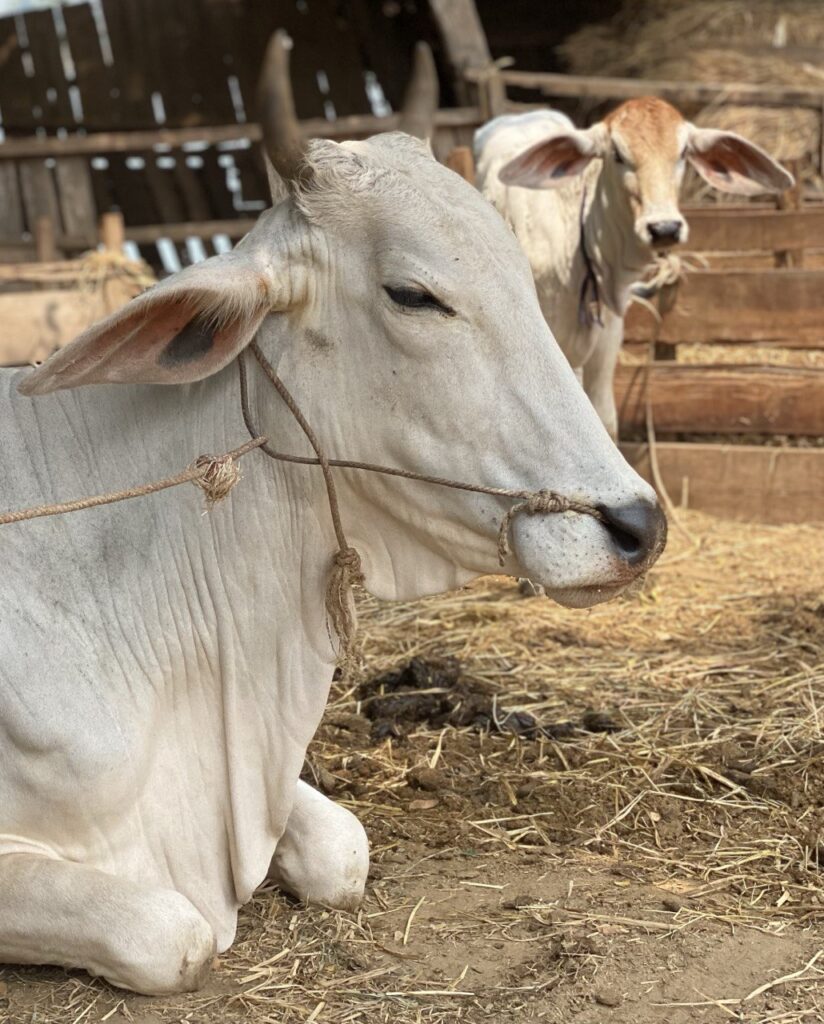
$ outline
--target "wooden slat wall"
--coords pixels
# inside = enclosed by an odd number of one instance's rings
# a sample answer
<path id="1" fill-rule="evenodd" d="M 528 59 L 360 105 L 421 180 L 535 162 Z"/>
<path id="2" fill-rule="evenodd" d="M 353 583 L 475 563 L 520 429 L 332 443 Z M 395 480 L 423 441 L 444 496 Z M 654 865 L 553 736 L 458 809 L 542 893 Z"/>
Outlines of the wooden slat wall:
<path id="1" fill-rule="evenodd" d="M 656 447 L 657 460 L 664 484 L 673 502 L 718 516 L 744 521 L 779 524 L 824 521 L 824 450 L 740 445 L 659 443 Z M 629 463 L 647 480 L 652 480 L 648 446 L 644 444 L 625 444 L 620 447 Z"/>
<path id="2" fill-rule="evenodd" d="M 824 370 L 809 368 L 739 365 L 701 365 L 658 362 L 648 370 L 643 366 L 619 366 L 615 375 L 616 399 L 622 431 L 644 430 L 647 399 L 651 403 L 656 432 L 712 434 L 771 434 L 797 436 L 824 436 Z"/>
<path id="3" fill-rule="evenodd" d="M 761 271 L 702 271 L 689 273 L 679 285 L 673 307 L 662 314 L 660 322 L 646 309 L 638 305 L 631 306 L 626 319 L 625 336 L 628 341 L 656 341 L 667 344 L 690 343 L 777 343 L 787 347 L 806 348 L 824 348 L 824 271 L 784 269 Z"/>
<path id="4" fill-rule="evenodd" d="M 68 89 L 77 87 L 83 106 L 81 125 L 89 131 L 153 128 L 157 125 L 152 95 L 161 96 L 167 126 L 228 124 L 237 118 L 228 78 L 236 77 L 248 120 L 254 116 L 257 74 L 268 38 L 276 28 L 285 28 L 293 38 L 299 59 L 292 65 L 297 111 L 301 118 L 325 117 L 327 100 L 339 116 L 371 112 L 364 75 L 374 71 L 390 105 L 399 107 L 410 68 L 411 42 L 422 37 L 432 45 L 445 72 L 441 43 L 427 3 L 386 5 L 367 0 L 243 0 L 101 0 L 114 64 L 107 65 L 92 10 L 86 5 L 64 8 L 56 18 L 51 9 L 0 19 L 0 53 L 5 55 L 0 82 L 0 104 L 6 129 L 15 135 L 77 126 Z M 61 56 L 61 41 L 67 42 L 76 72 L 68 77 Z M 324 72 L 329 93 L 323 91 L 317 73 Z M 26 75 L 26 64 L 34 68 L 33 78 Z M 66 34 L 62 41 L 60 27 L 65 22 Z"/>

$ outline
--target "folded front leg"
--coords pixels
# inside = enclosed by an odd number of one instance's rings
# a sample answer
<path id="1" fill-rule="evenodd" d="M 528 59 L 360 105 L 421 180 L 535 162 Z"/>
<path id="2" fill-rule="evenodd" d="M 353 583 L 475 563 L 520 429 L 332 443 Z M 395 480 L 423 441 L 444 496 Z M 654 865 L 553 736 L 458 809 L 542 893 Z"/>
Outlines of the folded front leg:
<path id="1" fill-rule="evenodd" d="M 172 890 L 154 889 L 82 865 L 30 854 L 0 855 L 0 962 L 18 964 L 47 964 L 84 969 L 116 986 L 152 996 L 196 990 L 208 974 L 215 952 L 215 938 L 211 927 L 185 896 Z"/>
<path id="2" fill-rule="evenodd" d="M 294 806 L 271 863 L 268 876 L 282 888 L 308 903 L 317 903 L 337 909 L 351 910 L 356 908 L 362 900 L 369 867 L 368 841 L 364 829 L 355 816 L 299 780 Z"/>

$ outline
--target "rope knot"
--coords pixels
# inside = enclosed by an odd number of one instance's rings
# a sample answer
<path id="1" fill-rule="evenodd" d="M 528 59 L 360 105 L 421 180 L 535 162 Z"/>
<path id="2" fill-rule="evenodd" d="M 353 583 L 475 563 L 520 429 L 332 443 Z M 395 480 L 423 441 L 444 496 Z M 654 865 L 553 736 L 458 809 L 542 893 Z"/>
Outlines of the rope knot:
<path id="1" fill-rule="evenodd" d="M 567 498 L 549 490 L 543 489 L 536 492 L 525 493 L 523 501 L 511 507 L 503 517 L 500 525 L 498 539 L 498 551 L 499 565 L 504 566 L 506 557 L 510 554 L 509 534 L 512 522 L 517 515 L 524 514 L 531 516 L 541 514 L 562 513 L 573 509 L 578 510 L 577 506 Z"/>
<path id="2" fill-rule="evenodd" d="M 357 639 L 357 622 L 352 591 L 354 585 L 363 585 L 365 580 L 360 556 L 357 550 L 349 545 L 338 549 L 333 557 L 326 593 L 326 608 L 329 621 L 340 642 L 339 663 L 342 672 L 346 676 L 359 665 L 360 660 Z"/>
<path id="3" fill-rule="evenodd" d="M 240 479 L 240 470 L 231 454 L 218 457 L 207 455 L 200 455 L 191 466 L 202 471 L 192 479 L 192 483 L 201 488 L 206 496 L 207 509 L 226 498 Z"/>

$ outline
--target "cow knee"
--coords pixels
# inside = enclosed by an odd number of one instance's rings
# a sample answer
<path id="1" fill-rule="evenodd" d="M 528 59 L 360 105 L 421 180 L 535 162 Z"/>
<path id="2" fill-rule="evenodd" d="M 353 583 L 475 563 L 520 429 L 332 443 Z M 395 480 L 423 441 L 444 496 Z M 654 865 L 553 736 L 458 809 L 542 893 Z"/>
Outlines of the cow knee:
<path id="1" fill-rule="evenodd" d="M 274 855 L 269 875 L 277 884 L 306 903 L 317 903 L 337 909 L 352 910 L 359 905 L 363 897 L 369 866 L 368 839 L 362 825 L 353 814 L 300 782 L 296 803 Z"/>
<path id="2" fill-rule="evenodd" d="M 195 991 L 204 984 L 212 966 L 216 950 L 215 935 L 210 925 L 184 895 L 171 890 L 157 890 L 148 895 L 142 903 L 137 920 L 130 920 L 121 937 L 123 948 L 117 958 L 117 966 L 113 971 L 110 956 L 107 963 L 87 965 L 87 969 L 115 986 L 155 996 Z"/>

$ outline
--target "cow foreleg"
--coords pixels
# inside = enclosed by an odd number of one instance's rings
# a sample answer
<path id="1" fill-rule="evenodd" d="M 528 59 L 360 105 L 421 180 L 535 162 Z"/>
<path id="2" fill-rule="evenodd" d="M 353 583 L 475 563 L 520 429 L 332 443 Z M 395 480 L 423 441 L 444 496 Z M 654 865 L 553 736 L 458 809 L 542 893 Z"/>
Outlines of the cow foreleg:
<path id="1" fill-rule="evenodd" d="M 617 440 L 618 432 L 618 423 L 614 392 L 614 383 L 615 369 L 623 337 L 623 320 L 610 313 L 583 370 L 583 382 L 585 391 L 600 418 L 613 440 Z"/>
<path id="2" fill-rule="evenodd" d="M 332 908 L 354 910 L 362 900 L 369 867 L 368 841 L 362 825 L 353 815 L 301 781 L 297 785 L 295 803 L 271 863 L 268 876 L 282 888 L 308 903 L 319 903 Z"/>
<path id="3" fill-rule="evenodd" d="M 47 964 L 84 969 L 116 986 L 151 996 L 195 990 L 203 983 L 213 961 L 216 937 L 205 919 L 184 896 L 172 890 L 150 889 L 85 866 L 31 854 L 10 854 L 0 857 L 0 963 Z"/>

